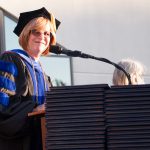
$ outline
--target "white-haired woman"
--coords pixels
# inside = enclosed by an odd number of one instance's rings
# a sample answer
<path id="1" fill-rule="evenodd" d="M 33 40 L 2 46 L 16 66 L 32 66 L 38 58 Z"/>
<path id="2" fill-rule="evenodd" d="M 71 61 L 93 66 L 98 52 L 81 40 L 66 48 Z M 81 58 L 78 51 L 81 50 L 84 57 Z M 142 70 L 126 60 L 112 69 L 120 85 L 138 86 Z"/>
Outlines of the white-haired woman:
<path id="1" fill-rule="evenodd" d="M 119 63 L 118 61 L 118 65 L 122 67 L 126 72 L 130 74 L 131 80 L 131 84 L 133 85 L 140 84 L 144 84 L 144 77 L 143 79 L 144 69 L 145 71 L 143 64 L 136 60 L 130 59 L 122 59 Z M 114 70 L 113 77 L 113 81 L 112 79 L 113 85 L 128 85 L 129 83 L 129 82 L 126 76 L 123 71 L 119 70 L 117 68 Z"/>

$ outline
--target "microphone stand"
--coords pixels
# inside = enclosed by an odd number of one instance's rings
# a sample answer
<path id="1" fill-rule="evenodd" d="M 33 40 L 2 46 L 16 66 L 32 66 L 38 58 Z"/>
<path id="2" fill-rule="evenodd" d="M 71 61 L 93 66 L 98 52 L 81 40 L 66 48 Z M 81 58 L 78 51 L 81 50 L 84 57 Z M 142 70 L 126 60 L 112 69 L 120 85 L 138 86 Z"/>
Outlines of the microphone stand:
<path id="1" fill-rule="evenodd" d="M 87 54 L 80 52 L 82 51 L 75 50 L 73 51 L 65 49 L 59 46 L 53 45 L 51 45 L 51 49 L 50 52 L 57 54 L 64 54 L 71 57 L 77 57 L 88 58 L 92 59 L 97 60 L 108 63 L 114 66 L 118 69 L 124 72 L 127 78 L 130 85 L 132 84 L 131 81 L 131 77 L 129 73 L 125 71 L 122 67 L 115 63 L 110 61 L 111 60 L 109 60 L 105 58 L 101 58 L 97 57 Z"/>
<path id="2" fill-rule="evenodd" d="M 129 73 L 125 71 L 122 67 L 115 63 L 105 58 L 96 57 L 88 54 L 82 53 L 80 53 L 80 57 L 85 58 L 90 58 L 96 60 L 97 60 L 108 63 L 114 66 L 118 69 L 124 72 L 128 80 L 130 86 L 132 84 L 131 81 L 131 77 Z"/>

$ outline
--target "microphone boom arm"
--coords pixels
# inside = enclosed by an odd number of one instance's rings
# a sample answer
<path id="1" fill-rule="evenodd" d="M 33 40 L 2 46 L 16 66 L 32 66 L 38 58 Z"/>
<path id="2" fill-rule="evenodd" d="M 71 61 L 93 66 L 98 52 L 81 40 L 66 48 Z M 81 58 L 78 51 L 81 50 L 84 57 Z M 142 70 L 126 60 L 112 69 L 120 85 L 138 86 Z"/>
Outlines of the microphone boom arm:
<path id="1" fill-rule="evenodd" d="M 96 57 L 88 54 L 82 53 L 81 51 L 75 50 L 73 51 L 61 48 L 60 46 L 54 45 L 49 46 L 51 47 L 50 52 L 57 54 L 64 54 L 71 57 L 77 57 L 88 58 L 97 60 L 108 63 L 114 66 L 118 69 L 124 72 L 127 78 L 130 85 L 131 85 L 131 77 L 129 73 L 125 71 L 122 67 L 115 63 L 110 61 L 111 60 L 109 60 L 105 58 Z"/>
<path id="2" fill-rule="evenodd" d="M 114 66 L 118 69 L 124 72 L 127 78 L 130 85 L 132 84 L 131 79 L 131 77 L 129 73 L 125 71 L 122 67 L 115 63 L 105 58 L 96 57 L 88 54 L 83 53 L 82 52 L 80 57 L 85 58 L 89 58 L 97 60 L 108 63 Z"/>

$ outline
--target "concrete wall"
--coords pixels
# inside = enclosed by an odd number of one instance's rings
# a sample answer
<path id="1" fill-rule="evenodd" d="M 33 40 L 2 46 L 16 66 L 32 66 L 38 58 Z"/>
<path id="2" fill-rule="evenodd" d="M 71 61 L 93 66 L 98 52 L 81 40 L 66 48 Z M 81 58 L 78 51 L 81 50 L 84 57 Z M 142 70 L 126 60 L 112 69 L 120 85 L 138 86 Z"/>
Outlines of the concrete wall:
<path id="1" fill-rule="evenodd" d="M 150 83 L 150 59 L 149 61 L 150 55 L 150 0 L 23 0 L 0 0 L 0 6 L 13 14 L 18 17 L 20 12 L 32 10 L 40 8 L 44 6 L 49 10 L 54 13 L 57 18 L 62 22 L 60 27 L 57 33 L 57 41 L 69 49 L 74 50 L 79 50 L 86 53 L 99 57 L 103 57 L 108 59 L 116 63 L 121 59 L 130 57 L 136 59 L 140 61 L 147 67 L 147 71 L 145 77 L 146 83 Z M 73 79 L 75 85 L 84 84 L 93 84 L 97 83 L 99 84 L 104 83 L 111 84 L 112 75 L 114 67 L 109 64 L 102 62 L 94 60 L 78 58 L 73 58 Z"/>

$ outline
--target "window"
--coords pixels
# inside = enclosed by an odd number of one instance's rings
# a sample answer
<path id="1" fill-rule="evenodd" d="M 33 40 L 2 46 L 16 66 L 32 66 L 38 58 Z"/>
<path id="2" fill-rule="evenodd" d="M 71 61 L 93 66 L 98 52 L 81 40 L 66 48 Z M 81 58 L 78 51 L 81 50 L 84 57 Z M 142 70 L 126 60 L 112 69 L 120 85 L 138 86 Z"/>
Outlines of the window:
<path id="1" fill-rule="evenodd" d="M 18 41 L 18 37 L 13 33 L 13 31 L 16 25 L 16 22 L 9 18 L 10 17 L 4 16 L 4 20 L 5 30 L 5 49 L 7 50 L 11 50 L 12 48 L 16 49 L 17 48 L 21 48 L 19 45 Z"/>
<path id="2" fill-rule="evenodd" d="M 41 61 L 44 71 L 45 69 L 46 74 L 50 76 L 51 78 L 51 80 L 54 86 L 72 85 L 70 84 L 72 84 L 71 77 L 71 64 L 70 64 L 71 62 L 69 57 L 62 56 L 58 57 L 54 56 L 49 56 L 47 57 L 41 57 Z"/>

